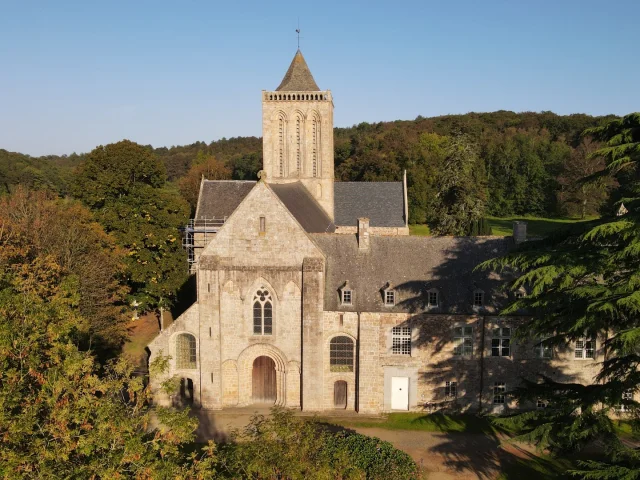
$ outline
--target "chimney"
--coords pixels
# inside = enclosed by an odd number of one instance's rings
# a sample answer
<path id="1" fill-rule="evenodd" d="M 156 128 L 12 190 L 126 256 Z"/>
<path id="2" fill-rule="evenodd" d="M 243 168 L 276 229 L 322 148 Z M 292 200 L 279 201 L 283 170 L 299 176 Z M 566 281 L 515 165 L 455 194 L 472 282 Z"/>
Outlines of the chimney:
<path id="1" fill-rule="evenodd" d="M 357 233 L 358 243 L 358 247 L 360 251 L 368 251 L 370 246 L 369 218 L 359 218 L 358 221 Z"/>
<path id="2" fill-rule="evenodd" d="M 513 237 L 516 244 L 519 244 L 526 241 L 527 237 L 527 222 L 521 221 L 513 221 Z"/>

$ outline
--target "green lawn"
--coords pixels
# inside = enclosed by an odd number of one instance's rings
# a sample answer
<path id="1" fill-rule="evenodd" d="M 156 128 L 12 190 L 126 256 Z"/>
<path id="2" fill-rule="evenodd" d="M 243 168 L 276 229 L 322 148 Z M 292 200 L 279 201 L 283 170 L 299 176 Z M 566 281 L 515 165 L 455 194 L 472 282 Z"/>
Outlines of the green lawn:
<path id="1" fill-rule="evenodd" d="M 627 420 L 614 420 L 614 427 L 619 437 L 631 440 L 631 439 L 636 440 L 640 440 L 640 435 L 634 432 L 633 431 L 631 422 Z"/>
<path id="2" fill-rule="evenodd" d="M 362 420 L 334 417 L 327 421 L 346 427 L 375 428 L 380 428 L 394 430 L 413 430 L 429 432 L 495 434 L 502 430 L 492 424 L 490 417 L 482 417 L 462 414 L 452 415 L 437 413 L 433 414 L 415 413 L 392 413 L 380 419 Z"/>
<path id="3" fill-rule="evenodd" d="M 548 235 L 554 231 L 565 226 L 582 221 L 587 221 L 592 220 L 570 219 L 562 219 L 522 216 L 506 217 L 494 217 L 488 216 L 487 219 L 492 228 L 494 235 L 505 236 L 512 235 L 514 221 L 523 221 L 527 222 L 527 232 L 528 236 L 539 236 L 543 237 Z"/>
<path id="4" fill-rule="evenodd" d="M 529 237 L 543 237 L 548 235 L 555 230 L 577 222 L 593 220 L 591 218 L 586 220 L 567 218 L 561 219 L 526 216 L 500 217 L 494 217 L 488 216 L 487 219 L 493 231 L 493 235 L 500 236 L 508 236 L 512 235 L 514 221 L 523 221 L 527 222 L 527 232 Z M 426 236 L 431 235 L 429 225 L 409 225 L 410 235 Z"/>
<path id="5" fill-rule="evenodd" d="M 424 224 L 418 224 L 414 225 L 409 225 L 410 236 L 411 235 L 423 236 L 427 236 L 431 235 L 430 229 L 428 225 Z"/>
<path id="6" fill-rule="evenodd" d="M 575 478 L 568 475 L 566 471 L 576 466 L 571 460 L 564 458 L 557 458 L 543 454 L 538 455 L 532 455 L 526 458 L 519 458 L 512 463 L 505 466 L 503 471 L 497 480 L 520 480 L 533 479 L 540 480 L 563 479 Z"/>

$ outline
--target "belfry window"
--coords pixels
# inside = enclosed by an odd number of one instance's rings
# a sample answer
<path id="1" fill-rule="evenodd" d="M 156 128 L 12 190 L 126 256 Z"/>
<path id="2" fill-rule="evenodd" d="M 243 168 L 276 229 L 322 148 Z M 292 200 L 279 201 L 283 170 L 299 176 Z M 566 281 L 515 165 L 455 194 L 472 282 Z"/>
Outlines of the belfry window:
<path id="1" fill-rule="evenodd" d="M 256 293 L 253 300 L 253 333 L 256 335 L 272 335 L 273 327 L 273 308 L 272 297 L 269 291 L 265 287 L 261 287 Z"/>
<path id="2" fill-rule="evenodd" d="M 314 178 L 319 176 L 318 161 L 318 150 L 319 124 L 318 120 L 315 116 L 312 121 L 312 153 L 311 157 L 312 163 L 312 175 Z"/>
<path id="3" fill-rule="evenodd" d="M 278 125 L 278 160 L 279 174 L 282 178 L 285 174 L 284 166 L 285 158 L 285 153 L 284 148 L 285 142 L 284 138 L 285 134 L 285 122 L 284 118 L 280 115 Z"/>
<path id="4" fill-rule="evenodd" d="M 301 152 L 301 119 L 298 115 L 296 118 L 296 168 L 299 175 L 301 174 L 302 167 L 301 164 L 302 153 Z"/>
<path id="5" fill-rule="evenodd" d="M 196 369 L 196 340 L 194 336 L 190 334 L 184 333 L 178 335 L 176 338 L 176 368 L 181 369 Z"/>

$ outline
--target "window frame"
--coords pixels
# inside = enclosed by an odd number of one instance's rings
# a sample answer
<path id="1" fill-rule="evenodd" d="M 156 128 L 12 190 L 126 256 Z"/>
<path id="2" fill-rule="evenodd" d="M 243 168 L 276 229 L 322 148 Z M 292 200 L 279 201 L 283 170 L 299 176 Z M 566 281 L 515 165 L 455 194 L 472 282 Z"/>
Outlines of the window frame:
<path id="1" fill-rule="evenodd" d="M 627 413 L 632 409 L 629 407 L 621 402 L 621 403 L 615 406 L 615 411 L 618 413 Z M 633 400 L 633 392 L 632 390 L 628 390 L 623 392 L 622 391 L 621 400 Z"/>
<path id="2" fill-rule="evenodd" d="M 252 318 L 253 322 L 252 327 L 252 335 L 257 336 L 274 336 L 274 303 L 273 296 L 270 289 L 264 286 L 262 286 L 256 290 L 252 302 Z M 267 319 L 269 320 L 268 325 L 267 324 Z"/>
<path id="3" fill-rule="evenodd" d="M 474 327 L 469 325 L 461 325 L 457 326 L 454 326 L 453 339 L 454 344 L 453 355 L 457 357 L 472 357 L 474 352 Z M 457 330 L 460 330 L 460 334 L 458 334 Z M 470 334 L 466 332 L 470 330 Z M 469 339 L 469 342 L 465 341 Z"/>
<path id="4" fill-rule="evenodd" d="M 474 308 L 478 309 L 483 308 L 486 306 L 486 296 L 484 291 L 479 289 L 475 289 L 473 293 L 472 303 Z M 480 303 L 477 303 L 478 294 L 480 297 Z"/>
<path id="5" fill-rule="evenodd" d="M 329 369 L 331 373 L 353 373 L 355 370 L 355 343 L 353 339 L 346 335 L 337 335 L 332 337 L 329 343 Z M 350 350 L 350 357 L 344 354 Z M 348 349 L 344 347 L 348 345 Z M 343 341 L 345 338 L 347 342 Z"/>
<path id="6" fill-rule="evenodd" d="M 439 305 L 439 291 L 436 289 L 431 289 L 427 291 L 427 307 L 430 308 L 437 308 Z M 431 296 L 434 295 L 435 297 L 435 302 L 431 302 Z"/>
<path id="7" fill-rule="evenodd" d="M 587 336 L 576 339 L 574 343 L 574 360 L 595 360 L 597 356 L 597 341 L 595 337 L 585 337 Z M 590 349 L 588 346 L 589 342 L 592 346 Z M 579 343 L 583 344 L 579 348 Z M 579 351 L 581 356 L 577 356 Z M 591 356 L 587 355 L 591 351 Z"/>
<path id="8" fill-rule="evenodd" d="M 341 291 L 340 295 L 341 299 L 341 305 L 346 306 L 352 306 L 353 304 L 353 290 L 349 288 L 342 288 Z M 349 298 L 348 303 L 345 299 L 348 294 Z"/>
<path id="9" fill-rule="evenodd" d="M 395 290 L 391 289 L 388 289 L 384 290 L 384 302 L 385 306 L 390 307 L 395 306 L 396 302 L 396 297 Z M 391 299 L 391 301 L 388 300 Z"/>
<path id="10" fill-rule="evenodd" d="M 513 329 L 509 326 L 497 326 L 492 329 L 491 344 L 491 357 L 512 357 L 512 346 L 511 341 Z M 505 330 L 508 330 L 508 335 L 505 335 Z"/>
<path id="11" fill-rule="evenodd" d="M 545 342 L 547 342 L 548 338 L 539 338 L 537 343 L 534 346 L 534 354 L 535 358 L 542 359 L 553 359 L 553 345 L 546 345 L 545 347 Z M 548 351 L 549 355 L 547 357 L 544 353 Z"/>
<path id="12" fill-rule="evenodd" d="M 194 334 L 186 332 L 180 332 L 175 338 L 175 356 L 176 360 L 175 365 L 177 370 L 192 370 L 197 369 L 197 340 Z M 189 342 L 186 346 L 183 341 Z M 186 351 L 182 350 L 186 348 Z"/>
<path id="13" fill-rule="evenodd" d="M 456 399 L 457 397 L 457 381 L 446 381 L 445 384 L 445 398 L 448 399 Z"/>
<path id="14" fill-rule="evenodd" d="M 492 389 L 493 397 L 492 404 L 495 405 L 502 405 L 502 406 L 506 405 L 506 382 L 494 382 Z"/>
<path id="15" fill-rule="evenodd" d="M 392 327 L 391 334 L 391 351 L 392 355 L 407 356 L 411 356 L 412 352 L 412 331 L 411 326 L 402 325 Z"/>

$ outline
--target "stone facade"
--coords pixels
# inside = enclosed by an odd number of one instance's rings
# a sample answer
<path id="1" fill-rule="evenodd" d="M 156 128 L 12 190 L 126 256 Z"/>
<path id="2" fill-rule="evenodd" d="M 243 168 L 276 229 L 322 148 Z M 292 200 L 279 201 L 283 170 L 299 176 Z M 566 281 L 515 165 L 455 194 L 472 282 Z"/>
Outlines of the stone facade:
<path id="1" fill-rule="evenodd" d="M 520 407 L 501 394 L 516 387 L 521 378 L 543 373 L 558 380 L 591 383 L 603 358 L 602 339 L 597 339 L 594 358 L 577 360 L 573 344 L 547 351 L 536 347 L 540 339 L 518 340 L 513 333 L 526 317 L 497 317 L 500 279 L 494 272 L 482 279 L 473 269 L 480 261 L 504 253 L 513 240 L 492 238 L 468 239 L 407 237 L 407 227 L 370 227 L 368 218 L 360 218 L 353 227 L 341 227 L 334 233 L 309 234 L 269 185 L 300 180 L 333 220 L 333 102 L 330 91 L 318 91 L 299 52 L 279 90 L 263 92 L 264 179 L 246 188 L 234 209 L 205 241 L 196 265 L 197 302 L 158 335 L 149 346 L 151 363 L 168 356 L 167 369 L 160 374 L 153 369 L 150 379 L 155 402 L 163 405 L 178 404 L 188 400 L 205 409 L 244 406 L 259 400 L 306 411 L 328 411 L 340 408 L 372 415 L 396 409 L 415 411 L 441 409 L 498 412 Z M 160 387 L 170 379 L 181 379 L 180 389 L 170 394 Z M 525 226 L 519 225 L 518 240 L 526 239 Z M 300 91 L 283 89 L 282 85 L 308 88 Z M 233 185 L 210 185 L 206 188 L 237 188 Z M 478 292 L 482 292 L 481 308 L 474 303 Z M 356 287 L 343 297 L 348 284 Z"/>
<path id="2" fill-rule="evenodd" d="M 333 99 L 330 91 L 312 92 L 272 92 L 264 91 L 262 97 L 263 133 L 263 168 L 267 175 L 268 182 L 283 183 L 301 181 L 325 210 L 332 220 L 334 216 L 334 194 L 333 190 L 334 172 L 333 121 Z"/>

